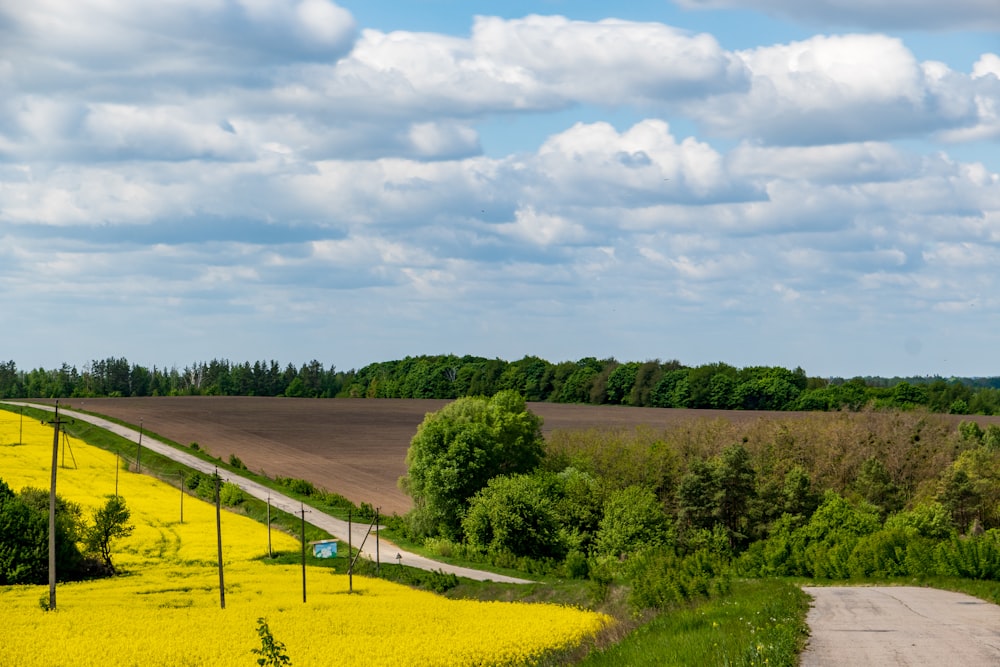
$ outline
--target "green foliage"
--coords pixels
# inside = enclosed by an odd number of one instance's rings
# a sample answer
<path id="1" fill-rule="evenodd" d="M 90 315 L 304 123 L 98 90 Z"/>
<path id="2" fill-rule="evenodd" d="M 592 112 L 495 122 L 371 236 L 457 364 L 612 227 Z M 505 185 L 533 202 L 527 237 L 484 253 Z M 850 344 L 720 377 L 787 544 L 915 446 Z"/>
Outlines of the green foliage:
<path id="1" fill-rule="evenodd" d="M 776 579 L 752 581 L 734 581 L 728 593 L 657 615 L 652 621 L 639 627 L 620 642 L 590 655 L 580 664 L 584 667 L 594 667 L 627 665 L 631 667 L 659 667 L 663 665 L 721 665 L 736 666 L 771 665 L 775 667 L 789 667 L 798 664 L 798 655 L 805 643 L 808 633 L 805 621 L 809 606 L 808 596 L 795 583 Z"/>
<path id="2" fill-rule="evenodd" d="M 502 476 L 492 478 L 487 485 L 473 496 L 463 522 L 463 528 L 468 544 L 478 550 L 494 553 L 508 552 L 514 555 L 535 558 L 563 558 L 567 548 L 560 539 L 559 527 L 554 506 L 553 475 L 543 474 Z"/>
<path id="3" fill-rule="evenodd" d="M 130 518 L 130 512 L 124 499 L 120 496 L 109 496 L 105 504 L 94 512 L 93 518 L 94 524 L 88 527 L 83 536 L 83 543 L 89 552 L 99 555 L 110 572 L 115 573 L 111 555 L 111 545 L 113 540 L 129 536 L 134 531 L 134 526 L 128 523 Z"/>
<path id="4" fill-rule="evenodd" d="M 309 497 L 317 495 L 319 492 L 313 483 L 306 480 L 301 479 L 276 476 L 274 480 L 294 493 L 304 496 Z"/>
<path id="5" fill-rule="evenodd" d="M 643 487 L 631 486 L 624 489 L 610 493 L 605 503 L 602 517 L 600 521 L 594 547 L 598 555 L 616 557 L 643 549 L 671 544 L 673 540 L 668 521 L 660 503 L 652 491 Z"/>
<path id="6" fill-rule="evenodd" d="M 44 584 L 48 577 L 48 534 L 49 492 L 37 489 L 27 488 L 16 494 L 0 479 L 0 585 L 25 584 Z M 56 569 L 59 579 L 63 581 L 80 579 L 96 574 L 93 565 L 84 558 L 76 544 L 84 528 L 80 506 L 57 496 L 56 501 Z"/>
<path id="7" fill-rule="evenodd" d="M 999 581 L 1000 577 L 1000 530 L 989 530 L 981 535 L 965 537 L 954 536 L 949 541 L 938 544 L 936 555 L 939 575 L 955 576 L 969 579 Z"/>
<path id="8" fill-rule="evenodd" d="M 633 608 L 638 611 L 645 609 L 662 609 L 680 605 L 694 599 L 725 594 L 730 587 L 729 560 L 705 550 L 700 550 L 683 557 L 678 556 L 674 550 L 669 549 L 646 549 L 633 554 L 627 563 L 626 576 L 631 586 L 629 601 Z"/>
<path id="9" fill-rule="evenodd" d="M 721 455 L 709 461 L 697 460 L 690 464 L 688 474 L 683 477 L 677 488 L 678 519 L 684 531 L 711 530 L 719 523 L 728 533 L 730 543 L 733 548 L 741 546 L 747 542 L 751 527 L 749 521 L 748 510 L 757 493 L 756 474 L 751 462 L 749 453 L 743 445 L 735 444 L 724 449 Z"/>
<path id="10" fill-rule="evenodd" d="M 416 507 L 413 518 L 413 530 L 431 535 L 439 533 L 447 537 L 460 537 L 462 518 L 473 495 L 485 486 L 490 479 L 499 475 L 529 472 L 537 466 L 542 457 L 541 420 L 527 409 L 523 398 L 513 391 L 505 390 L 490 398 L 461 398 L 426 416 L 412 440 L 407 455 L 408 474 L 401 480 L 401 486 L 414 500 Z"/>
<path id="11" fill-rule="evenodd" d="M 229 465 L 239 470 L 247 470 L 247 467 L 242 461 L 239 457 L 234 454 L 230 454 L 228 462 L 229 462 Z"/>
<path id="12" fill-rule="evenodd" d="M 864 461 L 859 472 L 854 484 L 855 489 L 863 499 L 878 507 L 883 517 L 902 509 L 904 503 L 901 489 L 892 479 L 884 464 L 878 458 L 873 456 Z"/>
<path id="13" fill-rule="evenodd" d="M 231 507 L 241 504 L 246 498 L 244 491 L 239 486 L 234 483 L 228 481 L 223 483 L 220 489 L 220 504 Z"/>
<path id="14" fill-rule="evenodd" d="M 917 536 L 928 538 L 932 540 L 942 540 L 952 537 L 955 533 L 948 510 L 944 506 L 936 502 L 918 504 L 911 510 L 894 514 L 887 519 L 884 527 L 888 529 L 905 528 L 912 528 Z"/>
<path id="15" fill-rule="evenodd" d="M 882 527 L 877 508 L 865 502 L 853 505 L 838 494 L 828 490 L 823 502 L 803 526 L 788 513 L 776 522 L 768 539 L 754 543 L 741 558 L 740 568 L 742 572 L 753 575 L 806 576 L 814 578 L 845 579 L 851 576 L 850 556 L 861 538 L 873 534 Z"/>
<path id="16" fill-rule="evenodd" d="M 252 654 L 261 656 L 256 661 L 259 666 L 266 667 L 279 667 L 285 665 L 291 665 L 291 661 L 285 652 L 286 648 L 283 643 L 274 639 L 267 622 L 264 617 L 257 618 L 257 633 L 261 642 L 261 647 L 251 649 Z"/>

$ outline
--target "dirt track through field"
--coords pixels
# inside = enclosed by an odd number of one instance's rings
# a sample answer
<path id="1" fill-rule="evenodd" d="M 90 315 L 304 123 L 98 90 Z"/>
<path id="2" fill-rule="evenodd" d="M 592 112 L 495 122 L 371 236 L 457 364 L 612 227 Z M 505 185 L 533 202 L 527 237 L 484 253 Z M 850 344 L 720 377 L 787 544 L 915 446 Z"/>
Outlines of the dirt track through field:
<path id="1" fill-rule="evenodd" d="M 441 571 L 476 580 L 523 584 L 533 583 L 527 580 L 438 562 L 414 553 L 405 551 L 388 542 L 381 540 L 381 550 L 376 545 L 373 537 L 366 538 L 367 524 L 352 524 L 328 515 L 304 504 L 309 523 L 322 529 L 344 542 L 350 541 L 366 558 L 375 561 L 381 551 L 381 561 L 388 563 L 396 563 L 430 571 Z M 237 485 L 247 493 L 293 515 L 297 515 L 304 506 L 299 502 L 249 479 L 230 472 L 223 472 L 222 478 Z M 216 469 L 214 463 L 203 460 L 143 433 L 142 446 L 181 463 L 193 469 L 209 474 L 214 473 Z M 140 441 L 140 432 L 95 416 L 63 409 L 63 416 L 91 423 L 136 443 Z M 11 405 L 25 405 L 35 407 L 44 407 L 37 404 L 14 402 Z"/>
<path id="2" fill-rule="evenodd" d="M 927 666 L 961 665 L 969 667 L 1000 664 L 1000 607 L 967 595 L 927 587 L 805 587 L 805 591 L 815 598 L 807 619 L 811 632 L 808 646 L 801 659 L 801 667 L 856 667 L 874 665 Z"/>

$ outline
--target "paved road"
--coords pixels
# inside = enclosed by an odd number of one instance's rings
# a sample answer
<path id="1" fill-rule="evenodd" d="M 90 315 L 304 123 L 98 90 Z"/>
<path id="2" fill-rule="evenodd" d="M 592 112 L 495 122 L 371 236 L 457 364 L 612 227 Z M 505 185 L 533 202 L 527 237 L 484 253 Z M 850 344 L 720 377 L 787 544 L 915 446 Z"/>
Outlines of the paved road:
<path id="1" fill-rule="evenodd" d="M 381 561 L 392 564 L 396 562 L 395 554 L 401 555 L 400 564 L 425 570 L 442 571 L 475 580 L 525 584 L 531 581 L 483 571 L 446 564 L 401 549 L 383 539 L 379 546 Z M 236 484 L 248 494 L 261 500 L 270 499 L 271 505 L 291 514 L 299 515 L 301 503 L 251 480 L 227 471 L 223 471 L 219 474 L 225 480 Z M 196 457 L 143 433 L 142 446 L 201 472 L 212 474 L 216 469 L 214 464 Z M 305 504 L 307 522 L 321 528 L 340 540 L 348 541 L 348 522 L 331 516 Z M 140 435 L 138 431 L 92 415 L 63 409 L 60 414 L 93 424 L 134 442 L 138 442 Z M 352 544 L 356 547 L 362 543 L 369 524 L 352 523 L 350 531 Z M 375 561 L 375 544 L 373 536 L 367 539 L 362 550 L 363 556 Z M 4 401 L 12 405 L 21 405 L 51 411 L 54 406 L 20 402 Z"/>
<path id="2" fill-rule="evenodd" d="M 938 667 L 948 665 L 971 667 L 1000 664 L 1000 607 L 964 594 L 919 587 L 805 587 L 805 591 L 815 599 L 807 618 L 811 633 L 808 646 L 801 659 L 801 667 L 835 666 L 840 667 L 897 665 Z"/>

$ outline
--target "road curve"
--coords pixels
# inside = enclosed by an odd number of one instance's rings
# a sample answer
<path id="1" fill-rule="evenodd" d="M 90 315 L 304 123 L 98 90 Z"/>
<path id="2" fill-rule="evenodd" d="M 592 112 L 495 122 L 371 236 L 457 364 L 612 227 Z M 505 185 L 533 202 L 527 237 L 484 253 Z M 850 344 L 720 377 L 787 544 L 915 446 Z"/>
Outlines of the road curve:
<path id="1" fill-rule="evenodd" d="M 810 639 L 801 659 L 801 667 L 847 667 L 877 665 L 923 666 L 960 665 L 967 667 L 1000 664 L 1000 606 L 963 594 L 929 588 L 872 586 L 868 587 L 803 587 L 804 591 L 815 599 L 806 620 L 810 629 Z"/>
<path id="2" fill-rule="evenodd" d="M 381 560 L 388 563 L 397 562 L 396 554 L 400 554 L 399 564 L 430 571 L 440 571 L 475 580 L 522 584 L 534 583 L 528 580 L 442 563 L 402 549 L 382 539 L 379 545 Z M 224 470 L 219 473 L 223 480 L 234 483 L 250 495 L 264 501 L 270 499 L 271 505 L 291 514 L 298 515 L 303 506 L 300 502 L 242 476 Z M 198 471 L 212 475 L 216 469 L 215 464 L 201 459 L 143 433 L 142 446 Z M 340 540 L 348 541 L 348 522 L 329 515 L 309 505 L 304 505 L 308 523 L 321 528 Z M 71 410 L 62 409 L 61 414 L 97 426 L 138 444 L 140 435 L 138 431 L 99 417 Z M 351 542 L 356 547 L 361 544 L 368 529 L 368 524 L 353 523 L 350 528 Z M 363 556 L 375 561 L 376 556 L 374 539 L 369 537 L 362 550 Z M 54 412 L 54 406 L 16 401 L 3 401 L 11 405 L 20 405 Z"/>

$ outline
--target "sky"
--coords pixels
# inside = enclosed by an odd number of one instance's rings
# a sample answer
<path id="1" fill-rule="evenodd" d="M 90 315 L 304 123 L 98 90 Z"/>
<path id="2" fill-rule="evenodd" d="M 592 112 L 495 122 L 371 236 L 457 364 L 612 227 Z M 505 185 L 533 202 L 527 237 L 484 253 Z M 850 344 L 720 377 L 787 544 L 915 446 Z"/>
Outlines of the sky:
<path id="1" fill-rule="evenodd" d="M 422 354 L 466 354 L 514 360 L 530 354 L 555 362 L 587 357 L 801 367 L 811 376 L 1000 376 L 1000 13 L 995 0 L 641 0 L 619 3 L 584 0 L 166 0 L 0 0 L 0 357 L 28 370 L 120 356 L 144 366 L 178 366 L 216 359 L 300 364 L 313 359 L 342 370 Z"/>

